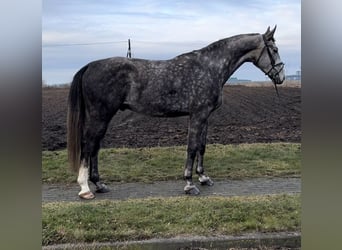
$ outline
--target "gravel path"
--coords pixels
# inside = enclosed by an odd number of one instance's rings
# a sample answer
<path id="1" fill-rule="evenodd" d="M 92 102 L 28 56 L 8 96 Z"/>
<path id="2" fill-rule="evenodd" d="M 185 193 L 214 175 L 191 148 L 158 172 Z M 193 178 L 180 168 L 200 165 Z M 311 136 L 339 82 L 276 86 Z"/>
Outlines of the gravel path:
<path id="1" fill-rule="evenodd" d="M 295 194 L 301 192 L 301 178 L 254 178 L 256 179 L 221 181 L 216 181 L 213 187 L 199 186 L 201 192 L 200 196 L 208 196 L 212 195 L 225 196 L 243 196 L 287 193 L 288 194 Z M 96 194 L 96 200 L 110 199 L 121 200 L 132 198 L 157 197 L 166 197 L 183 196 L 184 181 L 164 181 L 150 184 L 142 183 L 110 183 L 106 185 L 112 190 L 108 193 L 102 194 Z M 79 187 L 77 183 L 71 185 L 53 184 L 43 184 L 42 191 L 42 202 L 65 201 L 78 201 L 80 200 L 77 195 L 79 191 Z"/>

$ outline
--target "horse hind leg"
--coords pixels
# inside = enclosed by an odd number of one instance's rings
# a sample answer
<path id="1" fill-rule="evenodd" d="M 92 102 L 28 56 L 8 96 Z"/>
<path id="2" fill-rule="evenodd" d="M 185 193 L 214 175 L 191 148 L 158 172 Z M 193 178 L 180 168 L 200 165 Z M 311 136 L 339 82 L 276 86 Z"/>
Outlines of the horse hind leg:
<path id="1" fill-rule="evenodd" d="M 93 153 L 90 158 L 90 180 L 96 187 L 96 192 L 99 193 L 106 193 L 110 191 L 109 189 L 100 179 L 98 171 L 98 157 L 99 145 L 98 145 Z"/>
<path id="2" fill-rule="evenodd" d="M 190 123 L 188 135 L 187 161 L 186 161 L 184 173 L 184 178 L 186 181 L 186 185 L 184 188 L 185 194 L 195 195 L 199 195 L 200 191 L 192 181 L 192 171 L 194 162 L 198 151 L 205 148 L 205 140 L 202 139 L 206 137 L 207 120 L 208 114 L 205 113 L 201 114 L 193 114 L 190 118 Z M 203 176 L 203 167 L 202 163 L 197 165 L 201 167 L 200 171 Z M 198 161 L 203 162 L 204 149 L 200 159 Z M 198 170 L 197 166 L 196 173 Z"/>
<path id="3" fill-rule="evenodd" d="M 103 121 L 99 119 L 94 118 L 89 120 L 86 124 L 83 136 L 82 146 L 81 161 L 82 163 L 79 171 L 78 182 L 81 187 L 81 191 L 79 193 L 79 197 L 85 199 L 92 199 L 96 196 L 90 191 L 88 184 L 88 180 L 95 184 L 96 188 L 96 192 L 104 193 L 109 191 L 105 184 L 100 181 L 97 164 L 98 153 L 100 146 L 100 142 L 104 136 L 109 122 Z"/>

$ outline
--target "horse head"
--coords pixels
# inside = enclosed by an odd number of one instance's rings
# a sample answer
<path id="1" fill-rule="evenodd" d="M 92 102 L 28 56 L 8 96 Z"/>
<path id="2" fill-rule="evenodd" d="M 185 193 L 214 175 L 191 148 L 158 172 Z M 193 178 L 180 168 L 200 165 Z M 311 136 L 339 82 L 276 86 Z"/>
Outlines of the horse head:
<path id="1" fill-rule="evenodd" d="M 276 29 L 276 25 L 272 31 L 269 26 L 267 30 L 262 36 L 262 40 L 260 48 L 255 52 L 260 54 L 255 56 L 257 57 L 253 65 L 257 66 L 261 70 L 272 80 L 274 84 L 282 84 L 285 79 L 284 63 L 281 61 L 278 49 L 275 43 L 274 34 Z"/>

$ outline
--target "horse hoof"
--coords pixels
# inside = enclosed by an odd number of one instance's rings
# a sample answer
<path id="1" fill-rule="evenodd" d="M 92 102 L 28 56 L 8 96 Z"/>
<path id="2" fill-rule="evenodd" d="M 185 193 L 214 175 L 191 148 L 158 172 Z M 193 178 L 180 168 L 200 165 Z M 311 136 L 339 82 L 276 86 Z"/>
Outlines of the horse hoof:
<path id="1" fill-rule="evenodd" d="M 91 192 L 90 191 L 80 194 L 79 195 L 80 198 L 86 200 L 90 200 L 95 198 L 95 195 Z"/>
<path id="2" fill-rule="evenodd" d="M 201 176 L 200 178 L 199 176 L 199 181 L 201 185 L 212 186 L 214 185 L 214 183 L 209 177 L 205 176 Z"/>
<path id="3" fill-rule="evenodd" d="M 213 186 L 214 184 L 214 183 L 210 178 L 209 180 L 202 182 L 199 183 L 203 186 Z"/>
<path id="4" fill-rule="evenodd" d="M 96 186 L 96 192 L 99 193 L 106 193 L 110 191 L 110 190 L 106 185 L 101 183 L 101 184 Z"/>
<path id="5" fill-rule="evenodd" d="M 185 194 L 192 195 L 198 195 L 200 194 L 200 190 L 194 185 L 187 185 L 187 187 L 186 185 L 184 189 L 185 193 Z"/>

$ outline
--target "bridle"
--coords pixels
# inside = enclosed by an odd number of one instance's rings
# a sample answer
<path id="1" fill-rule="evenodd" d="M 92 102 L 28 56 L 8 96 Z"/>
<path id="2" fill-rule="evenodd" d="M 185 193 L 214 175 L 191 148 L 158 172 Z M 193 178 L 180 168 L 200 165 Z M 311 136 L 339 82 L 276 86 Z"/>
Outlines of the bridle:
<path id="1" fill-rule="evenodd" d="M 260 60 L 265 50 L 267 51 L 269 58 L 271 62 L 271 68 L 266 72 L 264 72 L 265 74 L 266 75 L 272 79 L 274 77 L 280 74 L 280 73 L 283 69 L 285 64 L 283 62 L 275 63 L 275 60 L 270 50 L 271 49 L 266 40 L 265 35 L 262 35 L 265 46 L 263 48 L 255 64 L 258 65 L 258 63 Z M 277 88 L 276 83 L 274 83 L 275 88 L 278 96 L 279 97 L 278 89 Z M 272 78 L 270 74 L 273 70 L 274 70 L 275 70 L 275 73 Z M 280 66 L 279 70 L 278 71 L 276 67 L 278 67 Z"/>

